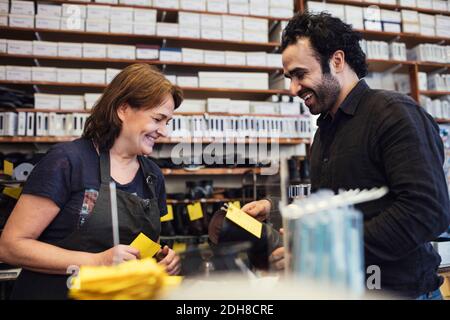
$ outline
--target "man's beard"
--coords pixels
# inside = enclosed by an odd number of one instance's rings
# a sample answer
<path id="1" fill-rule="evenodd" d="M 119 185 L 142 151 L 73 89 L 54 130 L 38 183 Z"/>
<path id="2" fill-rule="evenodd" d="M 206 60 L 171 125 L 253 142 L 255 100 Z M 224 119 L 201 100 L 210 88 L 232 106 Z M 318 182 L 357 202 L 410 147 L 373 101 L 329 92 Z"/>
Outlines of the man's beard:
<path id="1" fill-rule="evenodd" d="M 311 90 L 313 93 L 314 103 L 311 105 L 306 104 L 310 111 L 310 113 L 315 115 L 329 112 L 333 107 L 336 102 L 339 95 L 341 91 L 340 85 L 337 79 L 330 73 L 325 73 L 327 74 L 323 74 L 322 81 L 316 88 L 306 89 L 307 90 Z"/>

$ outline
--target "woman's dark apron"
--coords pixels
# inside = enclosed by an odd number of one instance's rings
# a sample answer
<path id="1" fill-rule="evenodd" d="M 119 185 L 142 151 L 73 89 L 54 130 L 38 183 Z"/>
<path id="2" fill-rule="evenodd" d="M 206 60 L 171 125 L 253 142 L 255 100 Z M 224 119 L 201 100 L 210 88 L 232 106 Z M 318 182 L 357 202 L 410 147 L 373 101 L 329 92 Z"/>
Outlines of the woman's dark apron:
<path id="1" fill-rule="evenodd" d="M 110 173 L 110 164 L 109 153 L 100 153 L 100 164 L 101 184 L 98 196 L 93 210 L 83 225 L 76 230 L 66 238 L 52 244 L 56 246 L 70 250 L 97 253 L 107 250 L 113 247 L 112 223 L 109 184 L 111 180 Z M 140 167 L 144 174 L 150 193 L 150 198 L 146 201 L 132 194 L 117 189 L 117 200 L 120 244 L 128 245 L 142 232 L 154 241 L 158 240 L 160 233 L 160 211 L 158 207 L 155 190 L 156 175 L 152 174 L 150 168 L 142 157 L 138 157 Z M 68 288 L 67 283 L 68 275 L 54 275 L 35 272 L 23 269 L 15 284 L 11 299 L 67 299 Z"/>

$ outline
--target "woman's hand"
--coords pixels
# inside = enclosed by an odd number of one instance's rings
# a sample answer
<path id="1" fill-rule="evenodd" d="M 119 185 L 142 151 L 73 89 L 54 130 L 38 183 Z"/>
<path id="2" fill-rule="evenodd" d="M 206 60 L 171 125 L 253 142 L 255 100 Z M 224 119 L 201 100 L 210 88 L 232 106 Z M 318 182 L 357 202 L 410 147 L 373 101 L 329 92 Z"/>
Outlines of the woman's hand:
<path id="1" fill-rule="evenodd" d="M 140 255 L 139 250 L 127 245 L 118 245 L 114 247 L 102 252 L 95 255 L 96 265 L 111 265 L 115 263 L 119 263 L 125 261 L 139 259 Z"/>
<path id="2" fill-rule="evenodd" d="M 271 208 L 271 203 L 269 200 L 265 199 L 264 200 L 254 201 L 247 204 L 242 207 L 242 211 L 246 212 L 246 213 L 260 221 L 262 221 L 266 220 L 270 212 Z"/>
<path id="3" fill-rule="evenodd" d="M 171 249 L 166 245 L 161 249 L 160 250 L 155 256 L 158 262 L 158 264 L 165 266 L 166 270 L 169 275 L 178 275 L 181 269 L 181 262 L 179 257 L 175 252 L 175 251 Z"/>

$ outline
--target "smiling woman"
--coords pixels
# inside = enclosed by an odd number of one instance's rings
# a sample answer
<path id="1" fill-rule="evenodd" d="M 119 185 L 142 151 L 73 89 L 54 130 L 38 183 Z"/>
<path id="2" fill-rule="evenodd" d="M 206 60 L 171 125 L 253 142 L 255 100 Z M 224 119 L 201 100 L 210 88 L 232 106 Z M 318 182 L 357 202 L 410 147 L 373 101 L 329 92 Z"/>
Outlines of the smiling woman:
<path id="1" fill-rule="evenodd" d="M 0 239 L 0 260 L 23 268 L 15 284 L 11 299 L 67 299 L 67 285 L 68 271 L 82 265 L 111 265 L 115 260 L 124 261 L 140 258 L 140 252 L 129 245 L 141 232 L 156 243 L 160 239 L 160 217 L 167 213 L 164 179 L 160 169 L 150 160 L 144 156 L 152 152 L 155 140 L 167 134 L 167 123 L 183 99 L 181 90 L 172 84 L 159 72 L 146 64 L 136 64 L 127 67 L 111 82 L 96 105 L 87 121 L 83 137 L 72 142 L 60 144 L 53 147 L 34 168 L 25 185 L 22 194 L 7 223 Z M 117 188 L 117 204 L 120 245 L 113 246 L 109 183 L 115 181 Z M 160 264 L 164 266 L 169 274 L 178 274 L 180 270 L 180 258 L 166 246 L 155 255 Z"/>

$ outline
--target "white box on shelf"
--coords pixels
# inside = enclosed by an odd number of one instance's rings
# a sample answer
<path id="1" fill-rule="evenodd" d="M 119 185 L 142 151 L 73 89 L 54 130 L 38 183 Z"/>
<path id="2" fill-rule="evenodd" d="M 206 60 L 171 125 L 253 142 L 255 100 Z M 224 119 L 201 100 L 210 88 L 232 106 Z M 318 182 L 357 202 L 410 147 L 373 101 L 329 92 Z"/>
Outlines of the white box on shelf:
<path id="1" fill-rule="evenodd" d="M 424 72 L 418 72 L 418 82 L 419 90 L 424 91 L 428 90 L 427 79 L 427 74 Z"/>
<path id="2" fill-rule="evenodd" d="M 254 89 L 259 89 L 264 90 L 268 89 L 268 73 L 247 72 L 243 73 L 235 72 L 199 72 L 199 79 L 200 87 L 204 87 L 215 88 L 219 87 L 231 88 Z"/>
<path id="3" fill-rule="evenodd" d="M 60 95 L 60 109 L 63 110 L 84 110 L 84 96 L 82 95 Z"/>
<path id="4" fill-rule="evenodd" d="M 281 101 L 279 110 L 281 115 L 297 115 L 301 114 L 300 102 L 290 102 L 286 103 Z"/>
<path id="5" fill-rule="evenodd" d="M 212 14 L 201 14 L 200 17 L 200 23 L 201 29 L 206 29 L 210 28 L 217 29 L 221 29 L 222 27 L 222 19 L 220 15 Z"/>
<path id="6" fill-rule="evenodd" d="M 7 53 L 7 41 L 9 40 L 5 39 L 0 39 L 0 53 Z"/>
<path id="7" fill-rule="evenodd" d="M 382 22 L 383 31 L 387 32 L 400 33 L 401 31 L 401 25 L 400 23 L 386 22 Z"/>
<path id="8" fill-rule="evenodd" d="M 57 82 L 64 83 L 81 83 L 81 69 L 71 68 L 58 68 L 57 71 Z"/>
<path id="9" fill-rule="evenodd" d="M 223 40 L 240 42 L 241 41 L 243 41 L 243 30 L 228 29 L 228 28 L 222 30 L 222 38 Z"/>
<path id="10" fill-rule="evenodd" d="M 249 6 L 249 14 L 253 16 L 257 16 L 266 17 L 270 15 L 269 5 L 259 4 L 250 3 Z"/>
<path id="11" fill-rule="evenodd" d="M 221 51 L 204 50 L 204 63 L 207 64 L 214 64 L 221 65 L 225 64 L 225 52 Z"/>
<path id="12" fill-rule="evenodd" d="M 156 25 L 157 17 L 157 10 L 151 9 L 134 8 L 134 21 L 148 22 L 155 23 Z"/>
<path id="13" fill-rule="evenodd" d="M 188 38 L 200 38 L 200 28 L 194 28 L 184 27 L 180 27 L 179 30 L 179 37 Z"/>
<path id="14" fill-rule="evenodd" d="M 206 28 L 208 29 L 203 28 L 202 30 L 201 28 L 201 38 L 204 39 L 217 40 L 221 40 L 222 38 L 222 33 L 220 29 L 214 29 Z"/>
<path id="15" fill-rule="evenodd" d="M 135 60 L 136 58 L 135 52 L 136 52 L 135 46 L 129 45 L 116 45 L 108 44 L 107 47 L 107 57 L 113 59 L 118 59 Z"/>
<path id="16" fill-rule="evenodd" d="M 190 10 L 202 11 L 206 11 L 206 1 L 204 0 L 178 0 L 180 1 L 180 5 L 179 3 L 181 9 Z"/>
<path id="17" fill-rule="evenodd" d="M 110 18 L 111 6 L 103 5 L 98 5 L 88 4 L 87 7 L 87 19 L 104 20 L 109 20 Z"/>
<path id="18" fill-rule="evenodd" d="M 156 35 L 156 23 L 149 22 L 151 23 L 138 21 L 133 23 L 133 34 L 146 35 Z"/>
<path id="19" fill-rule="evenodd" d="M 27 112 L 26 119 L 26 135 L 29 136 L 34 136 L 35 134 L 35 125 L 34 127 L 35 119 L 35 113 L 31 112 Z"/>
<path id="20" fill-rule="evenodd" d="M 182 61 L 188 63 L 204 63 L 204 61 L 203 50 L 199 49 L 196 49 L 182 48 Z"/>
<path id="21" fill-rule="evenodd" d="M 228 65 L 246 65 L 246 54 L 245 52 L 233 51 L 225 51 L 225 64 Z"/>
<path id="22" fill-rule="evenodd" d="M 137 45 L 136 48 L 136 59 L 155 60 L 159 59 L 159 46 L 153 45 Z"/>
<path id="23" fill-rule="evenodd" d="M 200 28 L 201 22 L 200 23 L 201 18 L 199 13 L 185 12 L 179 12 L 178 15 L 178 21 L 180 28 L 185 26 L 190 27 Z"/>
<path id="24" fill-rule="evenodd" d="M 445 12 L 448 10 L 448 1 L 444 0 L 433 0 L 432 2 L 433 10 Z"/>
<path id="25" fill-rule="evenodd" d="M 0 14 L 6 14 L 6 16 L 9 12 L 9 0 L 0 0 Z"/>
<path id="26" fill-rule="evenodd" d="M 173 84 L 176 84 L 176 75 L 167 75 L 166 73 L 165 78 Z"/>
<path id="27" fill-rule="evenodd" d="M 412 23 L 419 23 L 419 15 L 417 11 L 412 10 L 408 10 L 403 9 L 401 12 L 402 22 L 405 23 L 405 22 Z"/>
<path id="28" fill-rule="evenodd" d="M 432 26 L 428 26 L 420 25 L 419 33 L 422 35 L 427 36 L 434 37 L 436 35 L 435 28 Z"/>
<path id="29" fill-rule="evenodd" d="M 391 22 L 401 23 L 402 20 L 401 13 L 397 11 L 381 9 L 381 19 L 382 21 Z"/>
<path id="30" fill-rule="evenodd" d="M 179 31 L 178 33 L 179 28 L 179 24 L 177 23 L 173 23 L 157 22 L 156 27 L 156 34 L 159 36 L 178 37 L 179 35 Z"/>
<path id="31" fill-rule="evenodd" d="M 53 17 L 48 17 L 44 16 L 36 15 L 35 20 L 35 27 L 39 29 L 61 30 L 61 18 Z"/>
<path id="32" fill-rule="evenodd" d="M 10 5 L 10 12 L 11 14 L 24 15 L 35 15 L 35 5 L 34 1 L 27 1 L 11 0 Z"/>
<path id="33" fill-rule="evenodd" d="M 369 30 L 378 31 L 382 31 L 382 25 L 381 21 L 377 21 L 365 20 L 364 23 L 364 29 Z"/>
<path id="34" fill-rule="evenodd" d="M 243 17 L 238 16 L 222 15 L 221 17 L 222 23 L 221 21 L 221 25 L 227 27 L 222 29 L 227 30 L 243 30 Z"/>
<path id="35" fill-rule="evenodd" d="M 162 61 L 181 62 L 182 62 L 182 52 L 180 48 L 161 48 L 160 53 L 160 60 Z"/>
<path id="36" fill-rule="evenodd" d="M 436 28 L 436 35 L 437 37 L 450 38 L 450 29 L 446 28 Z"/>
<path id="37" fill-rule="evenodd" d="M 420 25 L 434 27 L 436 23 L 435 22 L 435 16 L 433 15 L 421 13 L 419 13 L 419 23 Z"/>
<path id="38" fill-rule="evenodd" d="M 246 114 L 250 113 L 250 101 L 246 100 L 231 100 L 228 112 L 231 113 L 242 114 Z"/>
<path id="39" fill-rule="evenodd" d="M 319 13 L 323 11 L 328 11 L 327 6 L 328 3 L 323 2 L 311 1 L 307 1 L 307 8 L 309 12 L 314 13 Z"/>
<path id="40" fill-rule="evenodd" d="M 120 4 L 136 6 L 152 6 L 152 0 L 119 0 L 119 2 Z"/>
<path id="41" fill-rule="evenodd" d="M 164 8 L 179 9 L 179 1 L 177 0 L 153 0 L 153 5 L 156 7 Z"/>
<path id="42" fill-rule="evenodd" d="M 80 19 L 78 18 L 86 19 L 87 15 L 87 9 L 86 5 L 72 4 L 63 3 L 62 6 L 62 16 L 65 17 L 71 17 L 75 19 Z"/>
<path id="43" fill-rule="evenodd" d="M 10 27 L 29 28 L 34 28 L 34 16 L 20 15 L 14 14 L 10 14 L 9 17 L 9 25 Z"/>
<path id="44" fill-rule="evenodd" d="M 86 93 L 84 94 L 85 108 L 87 110 L 91 110 L 92 108 L 101 97 L 102 96 L 101 94 L 93 93 Z"/>
<path id="45" fill-rule="evenodd" d="M 267 32 L 261 32 L 248 30 L 244 30 L 244 41 L 249 42 L 267 43 L 268 41 L 268 36 Z"/>
<path id="46" fill-rule="evenodd" d="M 52 67 L 32 67 L 32 81 L 51 82 L 56 82 L 57 78 L 56 68 Z"/>
<path id="47" fill-rule="evenodd" d="M 400 6 L 407 7 L 416 7 L 416 0 L 398 0 Z"/>
<path id="48" fill-rule="evenodd" d="M 450 30 L 450 18 L 449 16 L 441 15 L 435 15 L 435 24 L 436 28 L 440 28 L 444 29 L 445 28 L 449 28 Z"/>
<path id="49" fill-rule="evenodd" d="M 0 80 L 7 80 L 6 75 L 6 66 L 0 66 Z"/>
<path id="50" fill-rule="evenodd" d="M 281 18 L 291 18 L 294 14 L 293 10 L 291 9 L 274 7 L 270 7 L 269 11 L 269 15 L 270 17 Z"/>
<path id="51" fill-rule="evenodd" d="M 86 26 L 85 28 L 87 32 L 110 33 L 109 32 L 109 20 L 101 19 L 91 19 L 87 18 L 85 24 L 86 22 Z"/>
<path id="52" fill-rule="evenodd" d="M 121 71 L 121 69 L 106 68 L 106 84 L 112 83 L 111 82 Z"/>
<path id="53" fill-rule="evenodd" d="M 82 57 L 83 47 L 81 43 L 62 42 L 58 42 L 58 56 L 63 57 Z"/>
<path id="54" fill-rule="evenodd" d="M 273 89 L 284 90 L 288 90 L 290 86 L 290 79 L 285 78 L 284 76 L 281 76 L 270 80 L 270 88 Z"/>
<path id="55" fill-rule="evenodd" d="M 110 33 L 115 34 L 133 34 L 134 29 L 133 31 L 134 23 L 132 22 L 126 21 L 111 21 L 110 24 Z"/>
<path id="56" fill-rule="evenodd" d="M 270 67 L 282 68 L 283 67 L 282 62 L 282 55 L 277 53 L 268 53 L 266 56 L 267 66 Z"/>
<path id="57" fill-rule="evenodd" d="M 7 80 L 16 81 L 31 81 L 31 67 L 15 66 L 11 66 L 7 65 L 6 68 L 6 78 Z"/>
<path id="58" fill-rule="evenodd" d="M 379 3 L 384 4 L 393 5 L 397 5 L 397 0 L 379 0 Z M 371 2 L 373 1 L 369 1 L 367 2 Z"/>
<path id="59" fill-rule="evenodd" d="M 37 15 L 39 15 L 49 17 L 58 17 L 58 18 L 62 16 L 62 9 L 61 5 L 55 5 L 38 3 L 37 6 Z"/>
<path id="60" fill-rule="evenodd" d="M 34 93 L 34 108 L 37 109 L 43 109 L 58 110 L 60 107 L 60 96 L 56 94 L 50 94 Z"/>
<path id="61" fill-rule="evenodd" d="M 420 25 L 416 23 L 403 23 L 402 28 L 404 33 L 419 33 L 420 31 Z"/>
<path id="62" fill-rule="evenodd" d="M 100 69 L 81 69 L 81 82 L 87 84 L 105 84 L 106 78 L 106 70 Z"/>
<path id="63" fill-rule="evenodd" d="M 80 18 L 78 19 L 73 19 L 70 17 L 62 17 L 61 20 L 61 30 L 83 31 L 87 30 L 86 29 L 86 23 L 85 19 Z"/>
<path id="64" fill-rule="evenodd" d="M 202 113 L 206 111 L 206 100 L 190 99 L 185 99 L 176 111 L 181 113 L 184 112 L 202 112 Z"/>
<path id="65" fill-rule="evenodd" d="M 279 114 L 279 105 L 278 103 L 259 101 L 251 101 L 250 104 L 250 113 L 259 114 Z"/>
<path id="66" fill-rule="evenodd" d="M 231 3 L 229 2 L 228 8 L 228 12 L 232 14 L 249 15 L 249 4 L 247 3 Z"/>
<path id="67" fill-rule="evenodd" d="M 228 113 L 231 100 L 227 98 L 208 98 L 206 103 L 206 108 L 207 112 L 224 113 Z"/>
<path id="68" fill-rule="evenodd" d="M 280 7 L 293 9 L 294 8 L 293 1 L 291 0 L 270 0 L 269 3 L 270 6 L 273 7 Z M 264 2 L 266 2 L 265 0 Z"/>
<path id="69" fill-rule="evenodd" d="M 267 52 L 247 52 L 246 55 L 246 65 L 251 66 L 267 66 L 266 53 Z"/>
<path id="70" fill-rule="evenodd" d="M 363 21 L 364 21 L 363 13 L 363 9 L 364 8 L 355 6 L 346 5 L 344 6 L 345 10 L 345 14 L 346 20 L 345 18 L 346 23 L 350 24 L 356 29 L 360 29 L 360 30 L 364 29 L 364 25 Z"/>
<path id="71" fill-rule="evenodd" d="M 8 15 L 6 14 L 0 14 L 0 26 L 8 26 Z"/>
<path id="72" fill-rule="evenodd" d="M 206 0 L 206 10 L 210 12 L 223 13 L 227 13 L 228 11 L 228 5 L 227 1 L 219 0 Z"/>
<path id="73" fill-rule="evenodd" d="M 268 34 L 269 26 L 269 20 L 267 19 L 260 18 L 244 17 L 243 20 L 243 28 L 246 30 L 260 31 L 260 32 L 264 31 Z"/>
<path id="74" fill-rule="evenodd" d="M 418 8 L 431 9 L 433 8 L 432 1 L 433 0 L 416 0 L 417 2 L 417 6 Z"/>
<path id="75" fill-rule="evenodd" d="M 177 76 L 177 85 L 181 87 L 198 87 L 198 77 L 196 76 L 179 76 L 181 75 Z"/>
<path id="76" fill-rule="evenodd" d="M 132 22 L 134 19 L 134 8 L 115 7 L 111 7 L 110 12 L 110 18 L 111 22 L 115 21 L 120 22 Z"/>
<path id="77" fill-rule="evenodd" d="M 33 55 L 33 43 L 32 41 L 24 40 L 7 40 L 7 53 L 10 54 Z"/>
<path id="78" fill-rule="evenodd" d="M 1 112 L 0 115 L 0 135 L 5 136 L 13 136 L 17 135 L 17 114 L 14 112 Z"/>
<path id="79" fill-rule="evenodd" d="M 87 43 L 83 43 L 82 46 L 83 51 L 82 52 L 82 56 L 85 58 L 106 58 L 107 54 L 106 56 L 107 47 L 105 44 Z"/>

